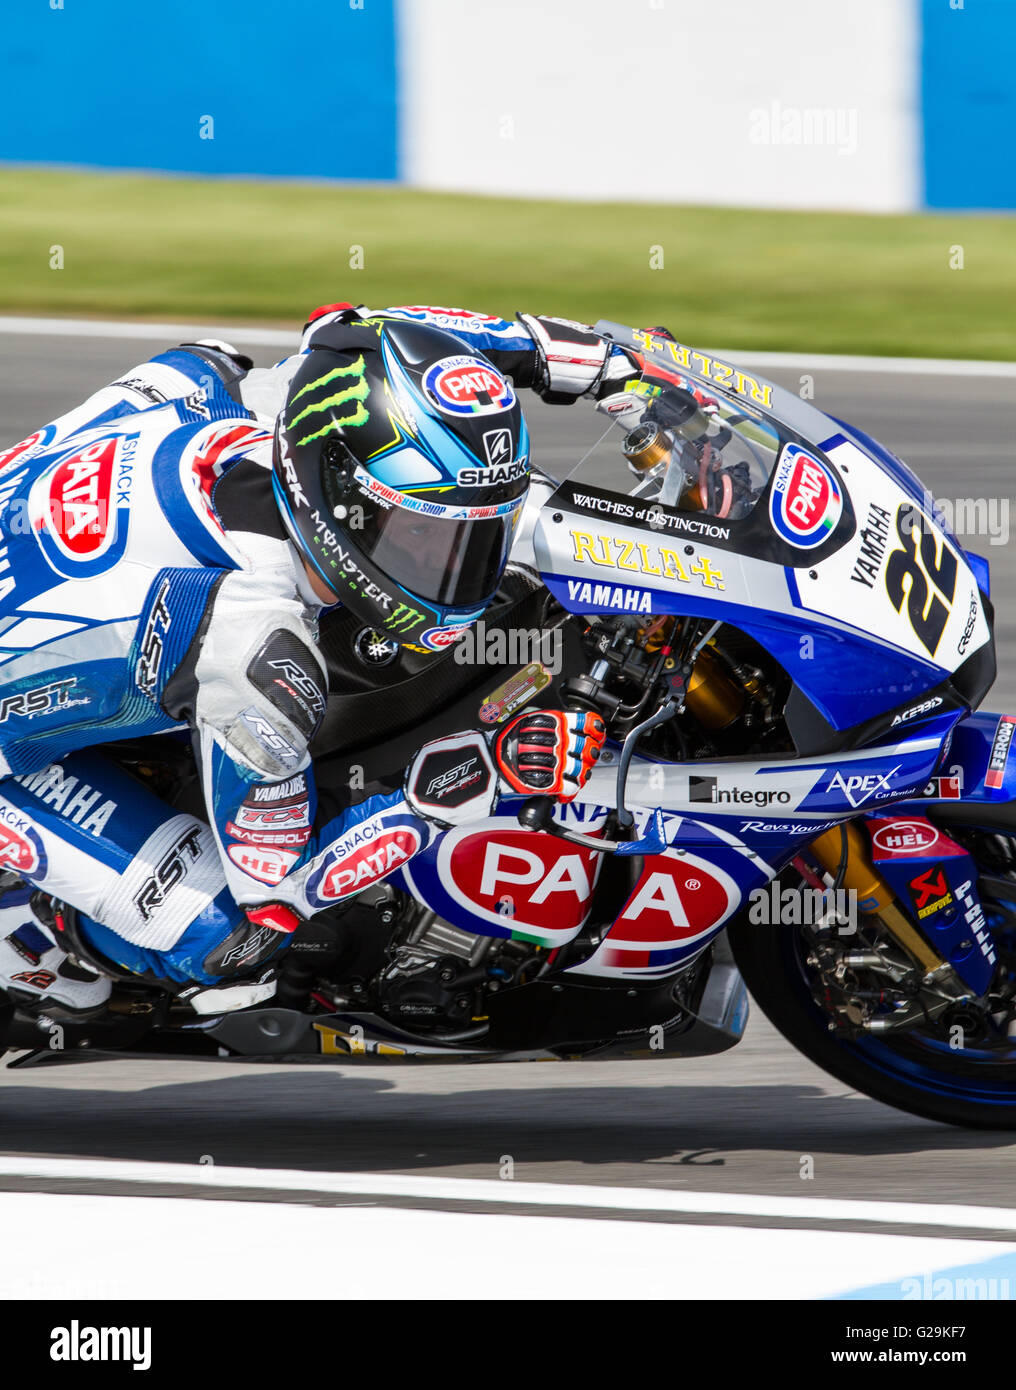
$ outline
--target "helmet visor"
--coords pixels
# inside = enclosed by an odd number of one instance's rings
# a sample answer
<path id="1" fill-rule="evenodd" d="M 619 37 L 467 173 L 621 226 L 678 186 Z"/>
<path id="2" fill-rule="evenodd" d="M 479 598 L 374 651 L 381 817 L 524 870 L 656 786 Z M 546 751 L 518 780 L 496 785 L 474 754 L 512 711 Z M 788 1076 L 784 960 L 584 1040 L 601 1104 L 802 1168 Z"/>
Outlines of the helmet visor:
<path id="1" fill-rule="evenodd" d="M 437 515 L 419 509 L 418 499 L 402 498 L 408 506 L 385 500 L 362 486 L 328 499 L 332 506 L 348 512 L 349 536 L 365 558 L 404 589 L 440 608 L 468 608 L 490 598 L 503 572 L 522 503 L 480 508 L 433 508 Z M 332 490 L 326 473 L 325 494 Z M 487 515 L 468 515 L 480 511 Z"/>

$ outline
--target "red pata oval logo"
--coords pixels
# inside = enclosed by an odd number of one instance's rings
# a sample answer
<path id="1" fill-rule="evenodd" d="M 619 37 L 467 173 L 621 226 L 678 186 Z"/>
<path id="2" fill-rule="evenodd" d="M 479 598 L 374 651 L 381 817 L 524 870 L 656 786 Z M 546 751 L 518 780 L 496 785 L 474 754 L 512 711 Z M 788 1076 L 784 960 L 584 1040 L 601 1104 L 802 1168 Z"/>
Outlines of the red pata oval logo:
<path id="1" fill-rule="evenodd" d="M 824 464 L 798 445 L 786 444 L 778 463 L 771 492 L 770 514 L 774 527 L 782 537 L 796 547 L 808 548 L 819 545 L 831 535 L 842 514 L 842 497 L 834 478 Z"/>
<path id="2" fill-rule="evenodd" d="M 472 356 L 456 356 L 442 359 L 430 367 L 424 375 L 423 385 L 429 395 L 443 412 L 466 416 L 498 412 L 508 408 L 516 402 L 514 392 L 507 382 L 492 365 Z"/>
<path id="3" fill-rule="evenodd" d="M 926 854 L 937 845 L 940 837 L 936 828 L 927 822 L 901 820 L 882 826 L 873 833 L 872 840 L 873 846 L 886 855 Z"/>
<path id="4" fill-rule="evenodd" d="M 613 945 L 654 946 L 682 944 L 709 931 L 729 914 L 739 899 L 737 887 L 727 875 L 707 867 L 704 863 L 663 855 L 646 857 L 640 879 L 605 939 Z"/>
<path id="5" fill-rule="evenodd" d="M 118 441 L 115 436 L 95 442 L 62 461 L 51 474 L 45 523 L 58 547 L 68 556 L 78 559 L 92 559 L 105 548 L 111 528 L 111 508 L 113 469 Z"/>
<path id="6" fill-rule="evenodd" d="M 322 899 L 335 900 L 359 892 L 370 884 L 386 875 L 411 858 L 418 850 L 422 842 L 420 833 L 414 827 L 402 827 L 382 832 L 375 838 L 336 860 L 327 871 L 322 881 L 319 893 Z"/>
<path id="7" fill-rule="evenodd" d="M 0 823 L 0 864 L 8 865 L 27 875 L 39 870 L 40 858 L 37 848 L 30 840 L 7 825 Z"/>
<path id="8" fill-rule="evenodd" d="M 5 450 L 0 451 L 0 472 L 2 472 L 24 454 L 30 451 L 43 442 L 46 436 L 47 431 L 37 431 L 25 439 Z"/>
<path id="9" fill-rule="evenodd" d="M 557 934 L 573 932 L 588 915 L 597 869 L 595 853 L 545 836 L 509 831 L 465 833 L 452 847 L 443 876 L 447 874 L 463 905 L 502 921 L 512 932 L 532 928 Z"/>

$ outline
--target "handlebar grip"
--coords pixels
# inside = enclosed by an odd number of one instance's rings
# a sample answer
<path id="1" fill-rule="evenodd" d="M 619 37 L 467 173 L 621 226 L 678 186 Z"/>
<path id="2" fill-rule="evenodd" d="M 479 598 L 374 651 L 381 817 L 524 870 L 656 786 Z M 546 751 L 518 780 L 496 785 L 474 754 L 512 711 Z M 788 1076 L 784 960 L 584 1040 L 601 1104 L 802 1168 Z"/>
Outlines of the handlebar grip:
<path id="1" fill-rule="evenodd" d="M 554 798 L 546 796 L 533 796 L 525 801 L 517 814 L 517 820 L 523 827 L 532 830 L 545 830 L 551 825 L 553 812 L 557 803 Z"/>

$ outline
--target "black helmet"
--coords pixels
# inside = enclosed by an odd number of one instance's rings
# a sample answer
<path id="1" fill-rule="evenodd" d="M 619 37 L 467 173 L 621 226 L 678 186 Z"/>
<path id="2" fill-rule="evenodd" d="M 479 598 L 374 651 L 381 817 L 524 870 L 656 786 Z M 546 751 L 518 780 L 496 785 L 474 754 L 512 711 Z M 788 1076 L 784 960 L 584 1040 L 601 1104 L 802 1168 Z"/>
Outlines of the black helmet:
<path id="1" fill-rule="evenodd" d="M 394 318 L 377 317 L 325 324 L 310 340 L 310 351 L 294 376 L 275 430 L 274 491 L 288 531 L 306 560 L 346 607 L 383 638 L 422 654 L 442 651 L 487 608 L 498 587 L 529 484 L 529 435 L 513 387 L 493 365 L 448 332 Z"/>

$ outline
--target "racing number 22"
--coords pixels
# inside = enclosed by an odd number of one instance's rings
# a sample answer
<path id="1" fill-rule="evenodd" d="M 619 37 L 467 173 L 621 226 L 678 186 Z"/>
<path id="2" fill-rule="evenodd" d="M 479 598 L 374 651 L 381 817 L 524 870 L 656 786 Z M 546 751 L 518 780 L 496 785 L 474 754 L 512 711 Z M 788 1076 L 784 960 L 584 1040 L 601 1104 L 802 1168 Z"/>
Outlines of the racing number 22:
<path id="1" fill-rule="evenodd" d="M 898 613 L 906 599 L 908 617 L 915 633 L 930 655 L 934 656 L 950 614 L 950 605 L 954 596 L 958 570 L 957 558 L 943 541 L 941 545 L 941 557 L 937 555 L 938 543 L 934 533 L 923 528 L 924 516 L 914 508 L 901 507 L 896 518 L 896 530 L 903 547 L 892 552 L 887 563 L 885 581 L 888 597 Z M 929 594 L 929 582 L 938 593 Z"/>

